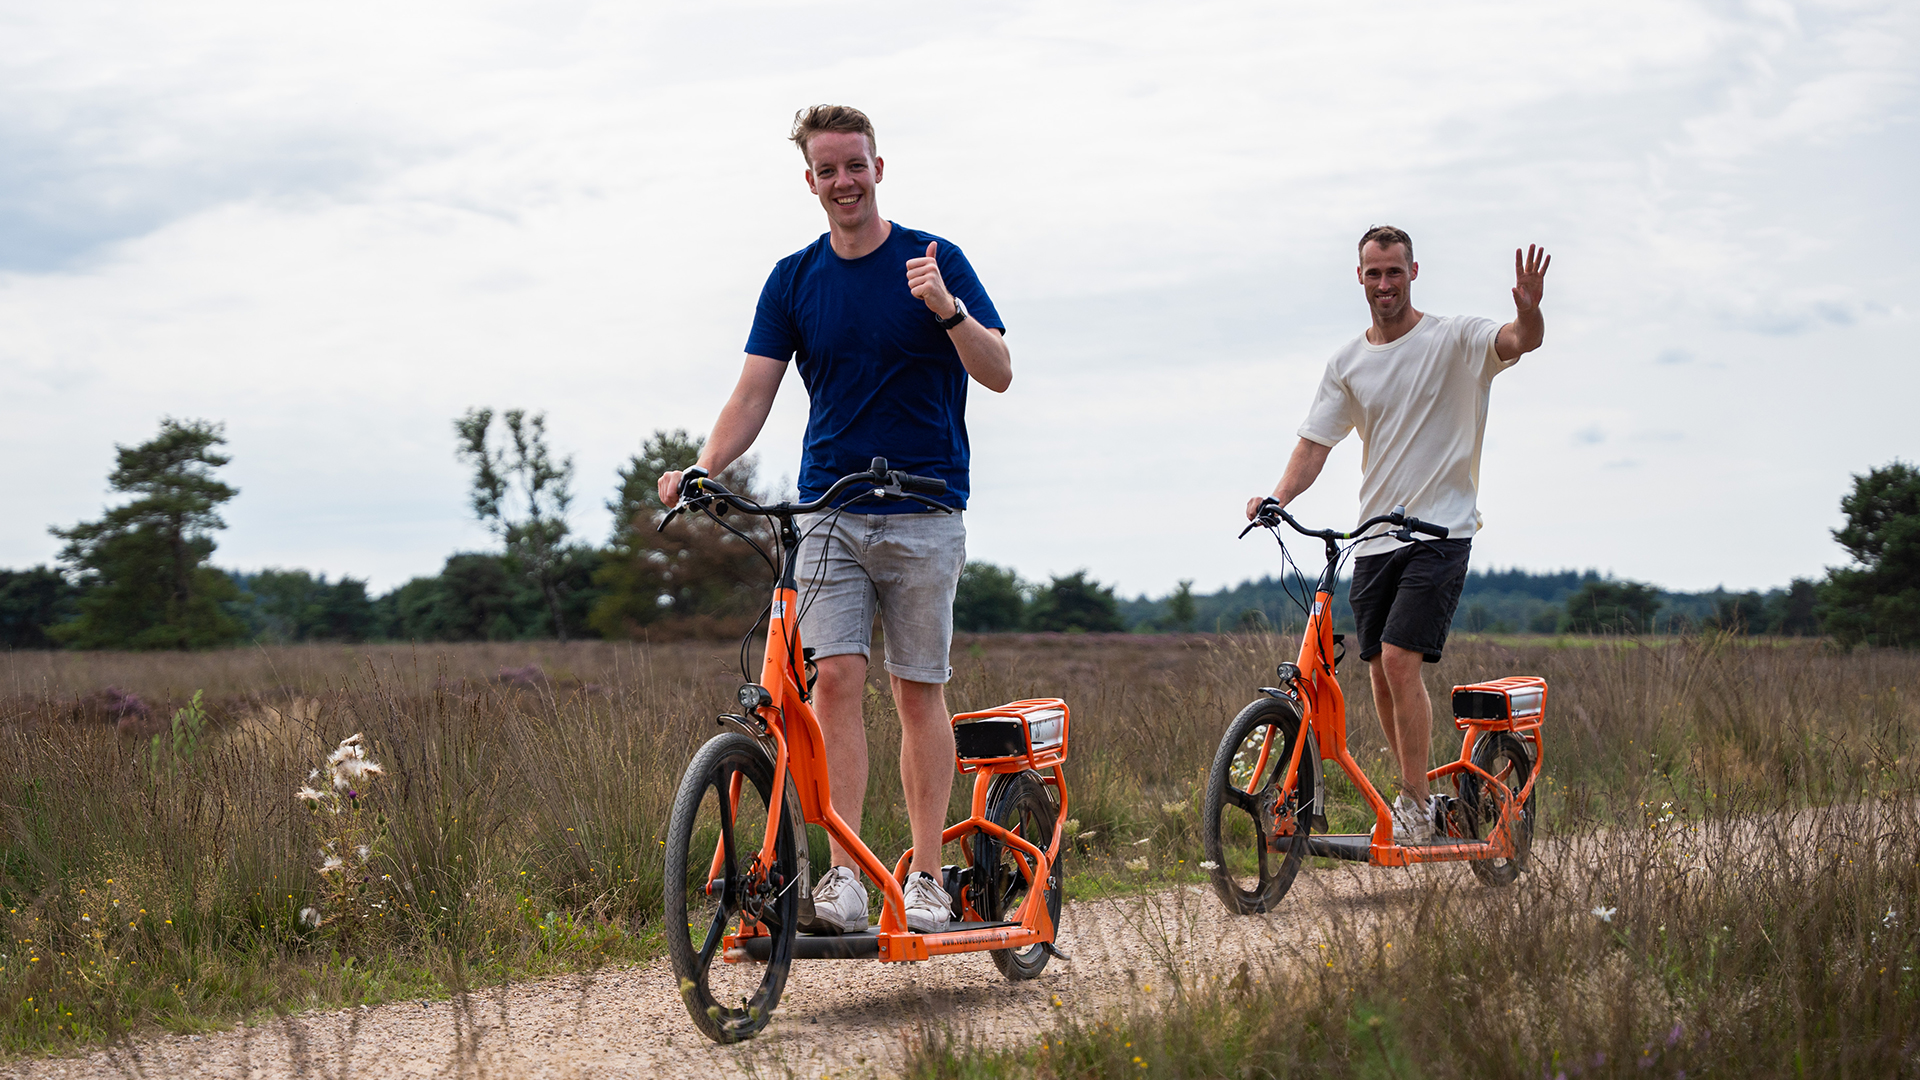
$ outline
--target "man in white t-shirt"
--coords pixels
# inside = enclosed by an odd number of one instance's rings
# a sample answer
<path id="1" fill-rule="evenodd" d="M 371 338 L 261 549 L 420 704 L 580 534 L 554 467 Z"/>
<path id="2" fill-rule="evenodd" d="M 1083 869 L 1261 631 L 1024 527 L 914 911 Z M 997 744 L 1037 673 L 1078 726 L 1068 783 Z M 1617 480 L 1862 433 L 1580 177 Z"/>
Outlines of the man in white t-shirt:
<path id="1" fill-rule="evenodd" d="M 1543 343 L 1545 326 L 1539 309 L 1549 258 L 1543 248 L 1516 251 L 1515 319 L 1503 326 L 1485 318 L 1423 314 L 1411 305 L 1410 288 L 1419 271 L 1407 233 L 1393 226 L 1374 226 L 1360 240 L 1358 277 L 1371 309 L 1372 327 L 1331 357 L 1286 469 L 1271 497 L 1283 507 L 1312 485 L 1333 446 L 1357 428 L 1363 443 L 1360 520 L 1405 506 L 1407 514 L 1450 529 L 1449 539 L 1404 542 L 1385 535 L 1363 543 L 1356 552 L 1350 598 L 1384 733 L 1400 768 L 1401 791 L 1393 805 L 1395 840 L 1419 844 L 1436 838 L 1427 775 L 1433 709 L 1421 676 L 1423 662 L 1438 662 L 1464 584 L 1472 536 L 1481 524 L 1476 504 L 1480 455 L 1492 378 Z M 1255 497 L 1246 504 L 1250 520 L 1264 500 Z"/>

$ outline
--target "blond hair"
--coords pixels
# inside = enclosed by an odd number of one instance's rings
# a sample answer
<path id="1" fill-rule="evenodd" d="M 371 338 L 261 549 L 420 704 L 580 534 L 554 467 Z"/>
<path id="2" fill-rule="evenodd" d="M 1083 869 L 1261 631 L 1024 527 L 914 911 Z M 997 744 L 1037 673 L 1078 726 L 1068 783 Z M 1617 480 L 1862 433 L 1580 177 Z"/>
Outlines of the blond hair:
<path id="1" fill-rule="evenodd" d="M 857 133 L 865 136 L 871 154 L 877 157 L 877 143 L 872 123 L 865 113 L 850 106 L 821 104 L 797 111 L 789 137 L 798 147 L 811 166 L 808 150 L 809 141 L 814 135 L 822 133 Z"/>

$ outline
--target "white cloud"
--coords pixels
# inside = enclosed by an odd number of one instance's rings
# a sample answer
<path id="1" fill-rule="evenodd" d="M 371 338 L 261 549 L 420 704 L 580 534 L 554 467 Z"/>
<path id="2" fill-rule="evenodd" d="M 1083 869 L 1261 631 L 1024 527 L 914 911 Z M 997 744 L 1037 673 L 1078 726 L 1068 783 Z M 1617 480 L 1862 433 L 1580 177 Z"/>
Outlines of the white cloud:
<path id="1" fill-rule="evenodd" d="M 1896 176 L 1913 174 L 1915 16 L 1903 5 L 1473 4 L 1378 14 L 1302 5 L 1007 4 L 953 12 L 867 4 L 825 20 L 811 5 L 336 5 L 307 9 L 207 2 L 146 9 L 109 5 L 0 5 L 0 142 L 35 171 L 0 166 L 0 225 L 32 241 L 0 260 L 0 450 L 15 460 L 0 566 L 47 560 L 56 546 L 42 529 L 98 513 L 112 443 L 145 439 L 162 413 L 226 420 L 240 488 L 218 558 L 227 565 L 298 565 L 393 583 L 488 539 L 467 519 L 449 423 L 470 404 L 546 409 L 556 448 L 578 456 L 579 530 L 598 539 L 615 466 L 655 427 L 705 429 L 733 380 L 754 297 L 770 264 L 821 230 L 784 130 L 798 104 L 846 99 L 874 113 L 889 168 L 881 202 L 891 217 L 952 236 L 973 258 L 1010 324 L 1018 374 L 1010 395 L 973 394 L 975 552 L 1035 576 L 1085 567 L 1131 594 L 1195 576 L 1203 589 L 1272 570 L 1270 552 L 1230 541 L 1238 505 L 1273 482 L 1324 359 L 1365 317 L 1347 274 L 1359 229 L 1389 219 L 1416 232 L 1423 308 L 1505 316 L 1512 246 L 1538 239 L 1553 247 L 1548 348 L 1497 383 L 1483 475 L 1487 557 L 1522 566 L 1605 565 L 1671 585 L 1778 583 L 1838 557 L 1824 533 L 1848 474 L 1912 449 L 1894 405 L 1920 389 L 1900 354 L 1914 274 L 1899 264 L 1856 281 L 1857 252 L 1914 238 L 1915 213 Z M 1742 505 L 1762 490 L 1785 526 L 1726 550 L 1691 552 L 1656 527 Z M 1605 429 L 1700 432 L 1634 469 L 1610 469 L 1568 436 Z M 759 447 L 767 474 L 792 474 L 805 402 L 790 384 Z M 1330 521 L 1351 514 L 1357 453 L 1343 446 L 1302 509 Z M 1611 525 L 1603 538 L 1574 527 L 1599 503 Z"/>

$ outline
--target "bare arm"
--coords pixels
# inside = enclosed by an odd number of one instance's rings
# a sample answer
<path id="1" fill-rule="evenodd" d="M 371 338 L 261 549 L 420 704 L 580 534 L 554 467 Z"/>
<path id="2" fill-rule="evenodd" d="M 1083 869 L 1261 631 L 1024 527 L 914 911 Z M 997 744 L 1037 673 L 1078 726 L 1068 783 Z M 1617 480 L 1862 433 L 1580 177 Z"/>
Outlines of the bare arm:
<path id="1" fill-rule="evenodd" d="M 1282 478 L 1270 496 L 1283 507 L 1313 484 L 1322 470 L 1332 448 L 1304 437 L 1299 439 L 1290 457 Z M 1262 501 L 1259 496 L 1248 500 L 1246 514 L 1249 520 L 1255 516 Z"/>
<path id="2" fill-rule="evenodd" d="M 997 393 L 1005 392 L 1010 386 L 1012 375 L 1010 352 L 1001 332 L 984 326 L 971 316 L 948 332 L 964 367 L 974 380 Z"/>
<path id="3" fill-rule="evenodd" d="M 752 445 L 769 414 L 787 365 L 772 358 L 748 354 L 738 383 L 716 420 L 703 448 L 698 464 L 710 475 L 716 474 L 732 463 Z M 678 502 L 682 471 L 670 471 L 660 477 L 657 488 L 662 504 L 670 509 Z"/>
<path id="4" fill-rule="evenodd" d="M 1540 347 L 1544 339 L 1544 323 L 1539 307 L 1544 292 L 1544 278 L 1551 260 L 1544 249 L 1529 245 L 1523 263 L 1522 254 L 1517 248 L 1515 258 L 1516 284 L 1512 291 L 1516 309 L 1516 319 L 1501 328 L 1495 342 L 1496 353 L 1502 361 L 1512 361 L 1524 354 Z"/>
<path id="5" fill-rule="evenodd" d="M 1004 392 L 1010 385 L 1012 377 L 1010 353 L 1001 332 L 989 329 L 970 316 L 948 331 L 964 368 L 974 380 L 997 393 Z M 936 317 L 944 320 L 952 316 L 957 308 L 954 299 L 946 287 L 936 260 L 937 242 L 930 242 L 925 255 L 908 261 L 905 268 L 911 293 L 922 300 Z"/>

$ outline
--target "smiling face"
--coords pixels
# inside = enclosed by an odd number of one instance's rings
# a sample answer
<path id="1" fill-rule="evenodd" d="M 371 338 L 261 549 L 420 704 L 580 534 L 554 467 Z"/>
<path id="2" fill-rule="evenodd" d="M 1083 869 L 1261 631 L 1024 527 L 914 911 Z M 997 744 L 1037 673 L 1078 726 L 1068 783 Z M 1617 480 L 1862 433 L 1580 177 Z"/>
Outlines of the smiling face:
<path id="1" fill-rule="evenodd" d="M 1383 245 L 1376 241 L 1367 243 L 1361 252 L 1361 260 L 1357 272 L 1375 321 L 1380 324 L 1391 324 L 1400 318 L 1410 305 L 1410 283 L 1417 278 L 1419 264 L 1409 261 L 1406 245 L 1395 243 Z"/>
<path id="2" fill-rule="evenodd" d="M 884 161 L 873 155 L 871 145 L 863 133 L 821 132 L 810 136 L 806 149 L 809 162 L 806 178 L 810 189 L 819 199 L 833 226 L 842 232 L 858 232 L 878 219 L 875 188 L 882 178 Z"/>

